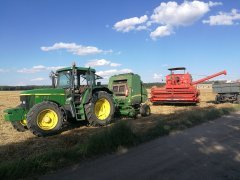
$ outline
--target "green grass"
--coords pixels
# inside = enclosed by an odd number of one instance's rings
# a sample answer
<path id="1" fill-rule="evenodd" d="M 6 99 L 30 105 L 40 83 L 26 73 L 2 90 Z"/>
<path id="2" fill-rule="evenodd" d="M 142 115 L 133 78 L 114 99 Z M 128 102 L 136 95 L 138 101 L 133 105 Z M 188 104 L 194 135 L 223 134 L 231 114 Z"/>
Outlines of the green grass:
<path id="1" fill-rule="evenodd" d="M 155 127 L 145 132 L 135 132 L 131 126 L 127 121 L 122 121 L 98 133 L 96 133 L 89 137 L 85 142 L 81 144 L 77 144 L 73 147 L 60 150 L 56 149 L 47 151 L 40 155 L 34 156 L 33 154 L 26 159 L 16 159 L 12 161 L 8 162 L 0 162 L 0 179 L 17 179 L 21 178 L 32 177 L 46 173 L 60 168 L 69 165 L 94 157 L 97 157 L 104 154 L 107 154 L 118 151 L 119 147 L 124 147 L 128 148 L 153 139 L 161 136 L 168 135 L 172 131 L 180 130 L 191 127 L 201 123 L 221 117 L 222 115 L 226 115 L 233 111 L 239 110 L 240 106 L 237 106 L 233 108 L 209 109 L 199 109 L 187 112 L 182 112 L 177 115 L 177 119 L 168 118 L 168 117 L 161 119 Z"/>

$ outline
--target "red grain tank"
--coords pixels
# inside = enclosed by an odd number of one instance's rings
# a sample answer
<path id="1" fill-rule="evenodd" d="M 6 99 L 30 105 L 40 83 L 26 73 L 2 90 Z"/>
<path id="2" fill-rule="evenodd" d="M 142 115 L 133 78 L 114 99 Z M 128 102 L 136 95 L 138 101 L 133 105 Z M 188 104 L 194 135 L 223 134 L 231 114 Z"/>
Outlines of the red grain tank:
<path id="1" fill-rule="evenodd" d="M 213 78 L 224 74 L 225 75 L 228 73 L 225 71 L 220 72 L 194 82 L 193 83 L 191 74 L 185 72 L 187 68 L 183 67 L 179 67 L 177 68 L 173 68 L 169 69 L 171 73 L 170 74 L 166 76 L 166 85 L 163 87 L 153 87 L 151 90 L 151 96 L 150 101 L 153 103 L 158 103 L 162 104 L 169 103 L 177 103 L 188 104 L 186 103 L 194 104 L 199 103 L 200 99 L 199 98 L 200 92 L 196 87 L 196 85 L 203 82 Z M 175 73 L 175 72 L 180 70 L 184 71 L 182 72 L 184 73 Z"/>

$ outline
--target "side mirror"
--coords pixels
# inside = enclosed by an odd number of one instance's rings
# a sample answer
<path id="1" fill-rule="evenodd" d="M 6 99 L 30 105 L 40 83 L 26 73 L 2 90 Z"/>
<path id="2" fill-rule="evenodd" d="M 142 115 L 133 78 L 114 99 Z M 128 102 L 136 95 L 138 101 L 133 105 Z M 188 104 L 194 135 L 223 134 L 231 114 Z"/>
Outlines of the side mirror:
<path id="1" fill-rule="evenodd" d="M 51 72 L 49 76 L 51 78 L 52 82 L 52 87 L 55 88 L 56 86 L 56 81 L 57 73 L 56 73 L 52 71 Z"/>
<path id="2" fill-rule="evenodd" d="M 97 86 L 101 86 L 101 82 L 97 82 Z"/>

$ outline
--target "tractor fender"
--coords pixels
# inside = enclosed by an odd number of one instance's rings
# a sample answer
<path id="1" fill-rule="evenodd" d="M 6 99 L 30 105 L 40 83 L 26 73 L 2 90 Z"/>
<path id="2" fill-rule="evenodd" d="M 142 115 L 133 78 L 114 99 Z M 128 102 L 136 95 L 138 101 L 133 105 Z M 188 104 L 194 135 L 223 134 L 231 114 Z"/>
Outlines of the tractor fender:
<path id="1" fill-rule="evenodd" d="M 93 91 L 88 90 L 87 92 L 86 90 L 83 96 L 83 100 L 82 103 L 85 104 L 91 103 L 90 102 L 92 99 L 92 95 L 96 93 L 96 92 L 103 91 L 108 93 L 112 95 L 114 93 L 107 88 L 105 87 L 96 87 L 91 90 Z"/>
<path id="2" fill-rule="evenodd" d="M 98 91 L 104 91 L 112 95 L 114 93 L 111 91 L 106 87 L 96 87 L 95 89 L 94 87 L 92 94 L 93 94 Z"/>

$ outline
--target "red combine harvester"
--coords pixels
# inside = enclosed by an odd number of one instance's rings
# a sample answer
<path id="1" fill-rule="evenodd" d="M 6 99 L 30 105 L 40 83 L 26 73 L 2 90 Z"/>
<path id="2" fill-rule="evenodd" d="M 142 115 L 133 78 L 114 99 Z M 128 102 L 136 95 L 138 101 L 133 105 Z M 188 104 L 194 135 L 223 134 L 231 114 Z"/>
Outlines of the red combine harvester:
<path id="1" fill-rule="evenodd" d="M 185 73 L 186 68 L 182 67 L 177 67 L 179 68 L 174 68 L 168 69 L 171 71 L 170 75 L 166 75 L 166 85 L 163 87 L 153 87 L 151 90 L 151 96 L 150 101 L 154 104 L 160 104 L 173 103 L 171 104 L 178 103 L 184 104 L 186 103 L 195 104 L 199 103 L 200 99 L 199 98 L 200 92 L 196 87 L 196 85 L 203 82 L 213 78 L 224 74 L 225 75 L 228 73 L 225 71 L 220 72 L 199 80 L 197 81 L 192 82 L 192 78 L 191 74 L 187 73 Z M 177 71 L 180 70 L 185 71 L 182 73 L 175 73 L 175 71 Z"/>

